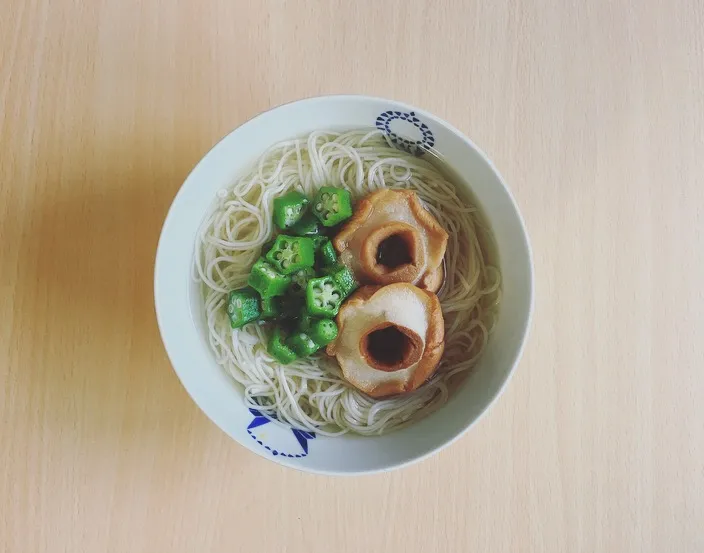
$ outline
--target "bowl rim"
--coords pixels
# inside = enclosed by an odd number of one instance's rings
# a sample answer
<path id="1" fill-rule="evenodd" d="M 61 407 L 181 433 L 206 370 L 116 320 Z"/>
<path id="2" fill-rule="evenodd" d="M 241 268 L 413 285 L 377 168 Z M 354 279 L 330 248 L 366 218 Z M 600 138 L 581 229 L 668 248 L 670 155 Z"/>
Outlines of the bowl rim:
<path id="1" fill-rule="evenodd" d="M 503 177 L 486 153 L 461 131 L 445 120 L 423 109 L 397 100 L 361 94 L 329 94 L 306 97 L 279 104 L 259 112 L 244 121 L 219 138 L 199 160 L 183 181 L 172 200 L 162 226 L 155 254 L 154 283 L 155 312 L 161 340 L 172 367 L 183 387 L 191 399 L 213 424 L 229 438 L 261 457 L 274 463 L 306 473 L 333 476 L 350 476 L 382 473 L 404 468 L 427 459 L 453 444 L 463 436 L 485 416 L 503 394 L 512 378 L 522 357 L 529 337 L 534 311 L 535 296 L 534 281 L 534 257 L 524 218 L 510 189 Z M 231 435 L 216 419 L 206 406 L 193 395 L 185 381 L 179 363 L 168 344 L 166 325 L 160 305 L 159 283 L 162 279 L 160 267 L 164 262 L 163 244 L 174 215 L 174 211 L 179 199 L 185 192 L 185 185 L 223 141 L 233 134 L 266 114 L 293 104 L 315 103 L 326 99 L 361 101 L 386 102 L 398 110 L 413 111 L 451 132 L 469 148 L 475 152 L 493 173 L 505 192 L 518 221 L 521 232 L 520 239 L 527 254 L 528 268 L 527 276 L 528 310 L 522 328 L 520 341 L 510 368 L 498 389 L 478 415 L 454 436 L 441 444 L 423 453 L 410 457 L 405 461 L 374 469 L 341 471 L 310 468 L 294 463 L 283 457 L 270 457 L 250 444 Z"/>

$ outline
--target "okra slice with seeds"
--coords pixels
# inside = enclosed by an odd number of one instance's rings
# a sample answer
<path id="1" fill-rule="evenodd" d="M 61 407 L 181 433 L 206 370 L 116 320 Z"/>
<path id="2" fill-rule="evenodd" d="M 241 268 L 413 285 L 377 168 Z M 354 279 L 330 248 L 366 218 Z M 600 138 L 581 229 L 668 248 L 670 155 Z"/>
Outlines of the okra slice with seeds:
<path id="1" fill-rule="evenodd" d="M 286 345 L 290 347 L 299 357 L 306 357 L 311 355 L 321 348 L 307 333 L 299 331 L 290 336 L 286 342 Z"/>
<path id="2" fill-rule="evenodd" d="M 337 263 L 332 266 L 323 269 L 324 273 L 332 278 L 339 288 L 343 295 L 343 299 L 350 295 L 355 290 L 358 288 L 358 284 L 353 274 L 349 268 L 342 264 Z"/>
<path id="3" fill-rule="evenodd" d="M 303 216 L 309 203 L 308 198 L 299 192 L 293 191 L 274 199 L 273 206 L 273 219 L 275 224 L 281 229 L 288 229 L 298 222 Z"/>
<path id="4" fill-rule="evenodd" d="M 290 227 L 290 232 L 299 236 L 308 236 L 312 237 L 321 234 L 323 228 L 316 216 L 309 212 L 306 212 L 301 218 L 301 219 Z"/>
<path id="5" fill-rule="evenodd" d="M 285 342 L 285 335 L 281 328 L 277 326 L 274 329 L 267 345 L 267 352 L 278 361 L 283 364 L 288 364 L 294 361 L 298 358 L 297 354 Z"/>
<path id="6" fill-rule="evenodd" d="M 344 296 L 339 287 L 330 275 L 322 277 L 311 279 L 308 283 L 306 291 L 306 306 L 309 313 L 315 316 L 331 318 L 337 315 Z"/>
<path id="7" fill-rule="evenodd" d="M 310 238 L 279 235 L 270 251 L 266 255 L 266 259 L 278 270 L 284 274 L 289 275 L 307 267 L 312 267 L 315 259 L 313 242 Z"/>
<path id="8" fill-rule="evenodd" d="M 226 309 L 231 325 L 232 329 L 238 329 L 250 322 L 256 321 L 260 317 L 261 313 L 259 302 L 259 297 L 256 291 L 250 287 L 246 287 L 239 289 L 230 291 L 227 302 Z"/>
<path id="9" fill-rule="evenodd" d="M 326 318 L 324 319 L 320 319 L 313 321 L 308 332 L 309 336 L 321 347 L 325 346 L 337 338 L 338 334 L 338 328 L 334 320 Z"/>
<path id="10" fill-rule="evenodd" d="M 281 295 L 285 293 L 291 284 L 291 277 L 283 274 L 276 270 L 267 260 L 260 258 L 252 267 L 248 280 L 248 284 L 256 290 L 264 298 L 268 298 Z"/>
<path id="11" fill-rule="evenodd" d="M 325 227 L 331 227 L 336 225 L 349 218 L 352 214 L 351 196 L 348 191 L 340 188 L 330 187 L 321 187 L 314 198 L 312 208 L 315 215 Z"/>

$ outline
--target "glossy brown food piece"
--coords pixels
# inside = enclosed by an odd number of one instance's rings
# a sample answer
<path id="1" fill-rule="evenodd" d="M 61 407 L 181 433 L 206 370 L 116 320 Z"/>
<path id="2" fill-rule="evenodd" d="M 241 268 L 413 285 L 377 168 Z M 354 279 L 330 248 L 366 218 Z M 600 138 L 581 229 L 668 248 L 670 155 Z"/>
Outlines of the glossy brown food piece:
<path id="1" fill-rule="evenodd" d="M 433 216 L 424 208 L 415 192 L 407 190 L 390 190 L 386 189 L 369 194 L 358 203 L 353 214 L 332 242 L 340 255 L 340 260 L 352 270 L 360 282 L 370 284 L 389 284 L 397 282 L 408 282 L 435 293 L 441 286 L 444 276 L 442 261 L 447 247 L 448 235 Z"/>
<path id="2" fill-rule="evenodd" d="M 421 385 L 435 372 L 444 350 L 444 322 L 439 300 L 436 295 L 407 283 L 398 283 L 385 286 L 362 286 L 343 305 L 337 317 L 339 332 L 337 340 L 328 346 L 327 352 L 337 357 L 344 376 L 352 384 L 369 395 L 376 398 L 413 391 Z"/>

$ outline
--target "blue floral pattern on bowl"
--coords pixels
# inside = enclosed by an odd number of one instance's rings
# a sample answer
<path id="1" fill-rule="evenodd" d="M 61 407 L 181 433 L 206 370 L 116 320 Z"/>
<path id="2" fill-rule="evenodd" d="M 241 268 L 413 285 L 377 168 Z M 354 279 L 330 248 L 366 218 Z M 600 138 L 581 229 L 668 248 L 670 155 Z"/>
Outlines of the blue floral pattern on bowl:
<path id="1" fill-rule="evenodd" d="M 432 149 L 435 143 L 435 138 L 431 130 L 425 123 L 420 120 L 414 111 L 406 112 L 389 110 L 380 114 L 376 120 L 376 127 L 385 134 L 385 135 L 394 146 L 417 156 L 421 155 Z"/>
<path id="2" fill-rule="evenodd" d="M 247 433 L 261 446 L 273 455 L 291 458 L 300 458 L 308 455 L 308 441 L 316 438 L 316 433 L 289 427 L 290 426 L 273 423 L 276 419 L 273 415 L 269 415 L 250 407 L 250 412 L 254 417 L 247 427 Z"/>

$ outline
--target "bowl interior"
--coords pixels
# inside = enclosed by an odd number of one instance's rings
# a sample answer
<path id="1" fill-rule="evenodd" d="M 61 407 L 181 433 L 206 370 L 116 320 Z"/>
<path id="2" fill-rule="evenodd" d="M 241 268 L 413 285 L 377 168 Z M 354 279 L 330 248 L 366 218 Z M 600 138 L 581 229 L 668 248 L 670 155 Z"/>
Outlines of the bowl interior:
<path id="1" fill-rule="evenodd" d="M 165 222 L 158 248 L 155 271 L 155 297 L 158 322 L 167 351 L 181 382 L 202 410 L 224 431 L 250 450 L 286 465 L 309 471 L 329 473 L 362 473 L 393 468 L 418 460 L 452 441 L 477 420 L 499 394 L 519 358 L 528 327 L 532 303 L 532 270 L 529 245 L 519 212 L 496 170 L 476 147 L 451 126 L 424 111 L 389 100 L 355 96 L 330 96 L 291 103 L 261 114 L 229 134 L 208 153 L 188 177 L 174 201 Z M 192 259 L 197 231 L 218 190 L 229 187 L 265 149 L 277 142 L 320 129 L 372 127 L 377 126 L 392 134 L 402 148 L 434 147 L 471 186 L 471 194 L 478 200 L 493 230 L 503 279 L 503 296 L 497 326 L 478 365 L 443 408 L 407 428 L 379 437 L 346 436 L 329 438 L 289 428 L 246 408 L 238 387 L 213 358 L 209 348 L 199 287 L 192 279 Z"/>

